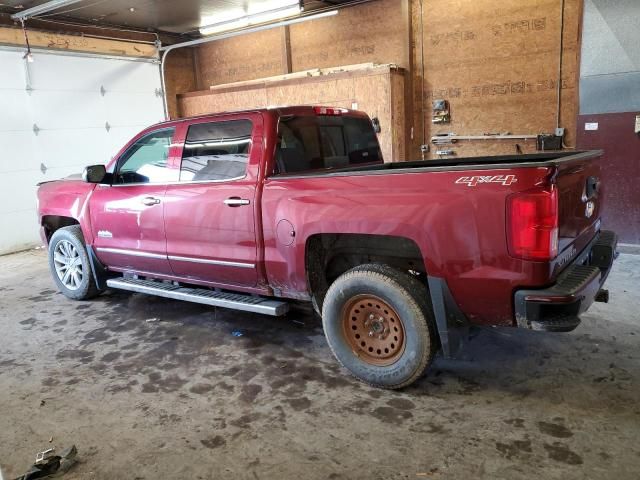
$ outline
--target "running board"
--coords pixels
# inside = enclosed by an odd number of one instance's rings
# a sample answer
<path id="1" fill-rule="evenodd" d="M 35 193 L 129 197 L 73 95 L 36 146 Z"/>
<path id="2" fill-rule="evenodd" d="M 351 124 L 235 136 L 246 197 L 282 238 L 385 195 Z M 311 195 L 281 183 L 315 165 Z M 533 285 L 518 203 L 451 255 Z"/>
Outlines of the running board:
<path id="1" fill-rule="evenodd" d="M 287 313 L 289 309 L 289 304 L 282 301 L 244 294 L 220 292 L 202 288 L 188 288 L 173 284 L 158 281 L 127 278 L 107 279 L 107 287 L 124 290 L 207 305 L 275 316 L 281 316 Z"/>

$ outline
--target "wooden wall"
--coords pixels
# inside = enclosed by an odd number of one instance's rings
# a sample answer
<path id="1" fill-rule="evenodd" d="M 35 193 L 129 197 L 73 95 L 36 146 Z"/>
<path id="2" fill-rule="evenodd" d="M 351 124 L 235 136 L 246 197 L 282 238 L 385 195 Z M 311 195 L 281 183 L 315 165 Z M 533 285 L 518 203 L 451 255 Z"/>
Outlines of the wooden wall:
<path id="1" fill-rule="evenodd" d="M 474 135 L 488 133 L 534 134 L 553 131 L 556 125 L 558 66 L 560 50 L 561 0 L 423 0 L 421 16 L 420 0 L 378 0 L 343 10 L 336 16 L 290 26 L 289 37 L 292 71 L 365 63 L 396 64 L 407 70 L 404 104 L 406 149 L 408 158 L 419 157 L 424 131 L 427 141 L 437 132 L 454 132 L 460 135 Z M 287 73 L 286 57 L 283 53 L 283 28 L 206 44 L 194 49 L 195 83 L 197 90 L 205 90 L 212 86 L 262 78 Z M 560 124 L 567 129 L 566 144 L 573 145 L 575 141 L 577 98 L 578 61 L 583 0 L 565 0 Z M 484 140 L 457 143 L 454 148 L 459 156 L 490 154 L 515 153 L 517 143 L 523 151 L 533 151 L 536 143 L 510 140 Z M 450 102 L 452 119 L 449 125 L 435 126 L 431 125 L 431 100 L 442 97 Z M 422 77 L 422 52 L 424 48 L 424 83 Z M 176 94 L 168 88 L 170 98 Z M 422 107 L 423 94 L 425 101 L 424 113 Z M 433 158 L 433 146 L 428 158 Z"/>
<path id="2" fill-rule="evenodd" d="M 291 56 L 293 71 L 340 66 L 372 62 L 381 64 L 394 63 L 408 69 L 409 55 L 409 39 L 408 32 L 409 14 L 407 2 L 402 0 L 379 0 L 367 5 L 343 10 L 336 16 L 290 26 Z M 283 61 L 282 48 L 283 29 L 275 29 L 205 44 L 196 49 L 199 89 L 206 89 L 210 86 L 268 77 L 288 73 Z"/>
<path id="3" fill-rule="evenodd" d="M 413 123 L 420 134 L 412 144 L 412 150 L 416 155 L 422 139 L 422 120 L 426 121 L 427 139 L 438 133 L 454 132 L 460 135 L 482 135 L 486 133 L 536 134 L 554 132 L 556 124 L 561 18 L 561 0 L 503 0 L 499 2 L 492 0 L 425 0 L 421 16 L 418 1 L 413 4 L 414 44 L 414 102 L 420 102 L 422 88 L 421 41 L 424 40 L 424 93 L 427 113 L 423 118 L 417 108 Z M 563 64 L 561 80 L 561 106 L 560 125 L 567 129 L 567 144 L 574 145 L 578 102 L 577 90 L 578 80 L 579 28 L 581 16 L 581 0 L 566 0 L 564 16 Z M 516 143 L 525 151 L 535 151 L 535 141 L 512 140 L 492 141 L 462 141 L 452 147 L 460 156 L 516 153 Z M 450 102 L 451 122 L 446 125 L 431 125 L 431 101 L 444 98 Z"/>
<path id="4" fill-rule="evenodd" d="M 198 81 L 196 73 L 196 62 L 195 58 L 196 50 L 187 48 L 181 48 L 171 52 L 166 60 L 165 71 L 165 83 L 167 107 L 170 117 L 174 118 L 180 116 L 177 99 L 177 95 L 198 90 Z"/>

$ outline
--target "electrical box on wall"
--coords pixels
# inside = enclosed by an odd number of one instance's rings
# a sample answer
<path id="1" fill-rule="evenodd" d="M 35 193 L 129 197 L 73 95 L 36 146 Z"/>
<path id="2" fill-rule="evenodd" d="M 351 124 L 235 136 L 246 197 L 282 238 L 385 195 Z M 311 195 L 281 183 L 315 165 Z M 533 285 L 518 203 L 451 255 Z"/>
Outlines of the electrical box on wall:
<path id="1" fill-rule="evenodd" d="M 552 134 L 541 134 L 537 136 L 537 151 L 558 150 L 562 149 L 562 141 L 563 137 Z"/>
<path id="2" fill-rule="evenodd" d="M 450 122 L 450 116 L 449 103 L 447 100 L 439 99 L 433 101 L 432 108 L 432 124 L 445 124 Z"/>
<path id="3" fill-rule="evenodd" d="M 635 118 L 635 132 L 636 134 L 640 134 L 640 114 L 637 114 Z"/>

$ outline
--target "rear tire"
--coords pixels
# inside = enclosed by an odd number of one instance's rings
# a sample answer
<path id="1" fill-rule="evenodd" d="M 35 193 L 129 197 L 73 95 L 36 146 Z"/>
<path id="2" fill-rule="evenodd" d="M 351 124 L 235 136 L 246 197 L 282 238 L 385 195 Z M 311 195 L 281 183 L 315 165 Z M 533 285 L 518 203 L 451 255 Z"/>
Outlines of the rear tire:
<path id="1" fill-rule="evenodd" d="M 96 297 L 100 292 L 96 285 L 81 229 L 78 224 L 58 229 L 52 236 L 49 243 L 48 257 L 50 269 L 54 280 L 59 290 L 67 297 L 76 300 L 85 300 Z"/>
<path id="2" fill-rule="evenodd" d="M 434 317 L 428 298 L 428 291 L 425 286 L 412 276 L 385 265 L 370 264 L 357 267 L 340 276 L 329 288 L 323 304 L 323 327 L 329 345 L 337 360 L 358 379 L 372 386 L 388 389 L 399 389 L 409 385 L 421 377 L 429 366 L 438 348 Z"/>

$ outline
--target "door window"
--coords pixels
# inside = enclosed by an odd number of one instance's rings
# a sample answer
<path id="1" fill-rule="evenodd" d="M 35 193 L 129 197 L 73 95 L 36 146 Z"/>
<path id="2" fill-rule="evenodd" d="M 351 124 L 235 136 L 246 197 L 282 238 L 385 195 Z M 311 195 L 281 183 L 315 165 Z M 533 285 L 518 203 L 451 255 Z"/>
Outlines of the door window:
<path id="1" fill-rule="evenodd" d="M 234 120 L 230 121 L 194 124 L 189 127 L 184 147 L 180 173 L 180 181 L 186 182 L 209 181 L 221 181 L 241 178 L 245 176 L 249 159 L 253 126 L 250 120 Z"/>
<path id="2" fill-rule="evenodd" d="M 146 183 L 164 183 L 176 180 L 176 171 L 168 166 L 169 153 L 175 128 L 170 128 L 153 132 L 140 138 L 125 152 L 118 162 L 119 166 L 114 183 L 119 184 Z"/>

